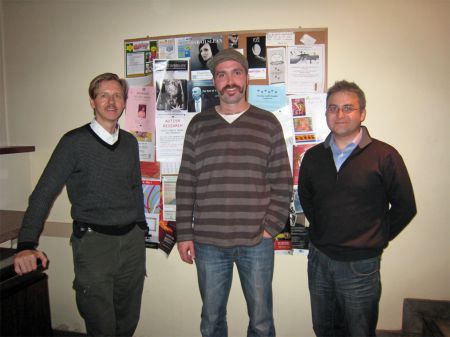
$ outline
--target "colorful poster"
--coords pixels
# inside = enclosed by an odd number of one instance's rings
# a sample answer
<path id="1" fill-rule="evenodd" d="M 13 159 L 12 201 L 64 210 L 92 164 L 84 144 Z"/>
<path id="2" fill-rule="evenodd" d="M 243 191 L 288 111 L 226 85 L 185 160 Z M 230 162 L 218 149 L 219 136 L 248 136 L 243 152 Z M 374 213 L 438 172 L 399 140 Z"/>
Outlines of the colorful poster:
<path id="1" fill-rule="evenodd" d="M 307 94 L 289 95 L 289 105 L 292 111 L 295 144 L 314 143 L 320 142 L 325 139 L 329 132 L 325 117 L 326 101 L 326 94 L 318 93 L 305 93 Z"/>
<path id="2" fill-rule="evenodd" d="M 152 71 L 152 60 L 156 58 L 157 52 L 157 42 L 146 39 L 143 40 L 125 41 L 125 56 L 126 54 L 125 71 L 126 77 L 141 76 L 146 76 L 151 75 Z"/>
<path id="3" fill-rule="evenodd" d="M 160 170 L 160 163 L 155 161 L 156 162 L 144 162 L 140 161 L 140 167 L 142 179 L 155 179 L 160 180 L 160 175 L 161 177 Z"/>
<path id="4" fill-rule="evenodd" d="M 159 241 L 158 234 L 159 236 L 158 222 L 159 224 L 160 202 L 160 180 L 147 179 L 143 178 L 142 181 L 142 185 L 144 197 L 144 208 L 148 231 L 146 235 L 145 241 L 147 245 L 153 248 L 157 248 Z"/>
<path id="5" fill-rule="evenodd" d="M 176 59 L 178 55 L 177 56 L 176 40 L 174 39 L 160 39 L 157 44 L 158 52 L 158 58 L 163 59 Z"/>
<path id="6" fill-rule="evenodd" d="M 155 155 L 155 149 L 156 145 L 155 144 L 154 133 L 149 132 L 130 131 L 136 138 L 138 142 L 139 150 L 139 158 L 140 162 L 153 162 L 156 160 Z"/>
<path id="7" fill-rule="evenodd" d="M 312 147 L 317 144 L 303 144 L 299 145 L 295 145 L 293 148 L 293 182 L 294 186 L 298 186 L 299 168 L 302 160 L 305 153 L 308 149 Z"/>

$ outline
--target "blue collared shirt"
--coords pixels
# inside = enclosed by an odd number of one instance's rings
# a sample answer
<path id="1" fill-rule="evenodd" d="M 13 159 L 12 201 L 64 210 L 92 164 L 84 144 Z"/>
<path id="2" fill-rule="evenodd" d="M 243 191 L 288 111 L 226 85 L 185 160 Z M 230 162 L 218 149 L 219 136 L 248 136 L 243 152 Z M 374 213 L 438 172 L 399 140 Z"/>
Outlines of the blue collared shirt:
<path id="1" fill-rule="evenodd" d="M 334 163 L 335 161 L 336 170 L 339 171 L 342 165 L 359 143 L 362 137 L 362 131 L 360 128 L 360 131 L 357 136 L 353 139 L 354 140 L 343 149 L 345 150 L 340 150 L 336 144 L 333 135 L 331 138 L 330 144 L 333 155 Z"/>

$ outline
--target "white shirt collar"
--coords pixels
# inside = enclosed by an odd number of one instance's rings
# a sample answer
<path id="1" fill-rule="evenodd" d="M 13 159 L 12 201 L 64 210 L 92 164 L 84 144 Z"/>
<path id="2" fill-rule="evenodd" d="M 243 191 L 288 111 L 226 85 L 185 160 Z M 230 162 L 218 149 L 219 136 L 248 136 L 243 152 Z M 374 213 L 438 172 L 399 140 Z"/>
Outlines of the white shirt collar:
<path id="1" fill-rule="evenodd" d="M 95 118 L 94 118 L 90 124 L 91 129 L 104 141 L 110 145 L 112 145 L 117 142 L 119 134 L 119 124 L 117 124 L 116 128 L 113 134 L 111 134 L 107 131 L 97 122 Z"/>

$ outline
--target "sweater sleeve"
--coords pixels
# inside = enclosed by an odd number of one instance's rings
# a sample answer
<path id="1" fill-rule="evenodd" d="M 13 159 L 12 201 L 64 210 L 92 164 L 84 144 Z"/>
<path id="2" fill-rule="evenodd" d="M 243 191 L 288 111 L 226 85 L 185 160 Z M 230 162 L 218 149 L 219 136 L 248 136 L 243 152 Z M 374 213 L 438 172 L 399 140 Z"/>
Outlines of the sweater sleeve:
<path id="1" fill-rule="evenodd" d="M 183 153 L 180 167 L 176 185 L 176 225 L 177 241 L 186 241 L 193 240 L 193 229 L 192 224 L 195 202 L 196 177 L 195 170 L 195 164 L 196 160 L 195 155 L 195 147 L 193 133 L 191 123 L 186 132 L 183 149 Z"/>
<path id="2" fill-rule="evenodd" d="M 388 198 L 390 204 L 390 208 L 388 212 L 389 236 L 389 240 L 393 239 L 405 228 L 415 215 L 417 211 L 412 184 L 407 169 L 401 156 L 394 148 L 383 165 L 383 179 Z"/>
<path id="3" fill-rule="evenodd" d="M 75 168 L 75 156 L 73 150 L 74 144 L 72 144 L 71 137 L 65 134 L 56 147 L 35 188 L 29 198 L 29 204 L 25 212 L 18 238 L 18 250 L 31 249 L 37 247 L 40 234 L 42 231 L 44 223 L 56 198 L 59 194 L 64 186 L 68 178 Z"/>
<path id="4" fill-rule="evenodd" d="M 276 120 L 276 127 L 273 140 L 272 150 L 268 161 L 267 178 L 270 185 L 270 202 L 263 220 L 263 228 L 274 237 L 286 227 L 286 222 L 288 218 L 293 186 L 292 174 L 281 125 Z"/>

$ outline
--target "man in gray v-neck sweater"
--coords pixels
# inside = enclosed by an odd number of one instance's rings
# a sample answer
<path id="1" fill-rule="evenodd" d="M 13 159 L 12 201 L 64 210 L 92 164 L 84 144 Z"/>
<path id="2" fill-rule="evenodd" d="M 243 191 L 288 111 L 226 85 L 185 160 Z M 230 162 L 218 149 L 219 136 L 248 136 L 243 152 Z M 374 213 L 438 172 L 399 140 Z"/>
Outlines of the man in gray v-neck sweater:
<path id="1" fill-rule="evenodd" d="M 114 74 L 106 73 L 93 78 L 89 89 L 90 100 L 95 116 L 92 122 L 65 134 L 56 147 L 43 173 L 29 199 L 29 205 L 25 213 L 18 240 L 17 253 L 14 260 L 16 273 L 22 275 L 36 269 L 38 258 L 46 268 L 48 260 L 44 253 L 36 249 L 41 231 L 54 201 L 65 185 L 71 204 L 71 215 L 74 221 L 71 240 L 74 262 L 75 279 L 73 283 L 78 309 L 86 324 L 87 334 L 91 336 L 132 336 L 139 320 L 142 293 L 145 274 L 145 246 L 144 235 L 146 226 L 137 141 L 131 134 L 120 129 L 117 122 L 124 110 L 127 94 L 127 83 Z"/>

